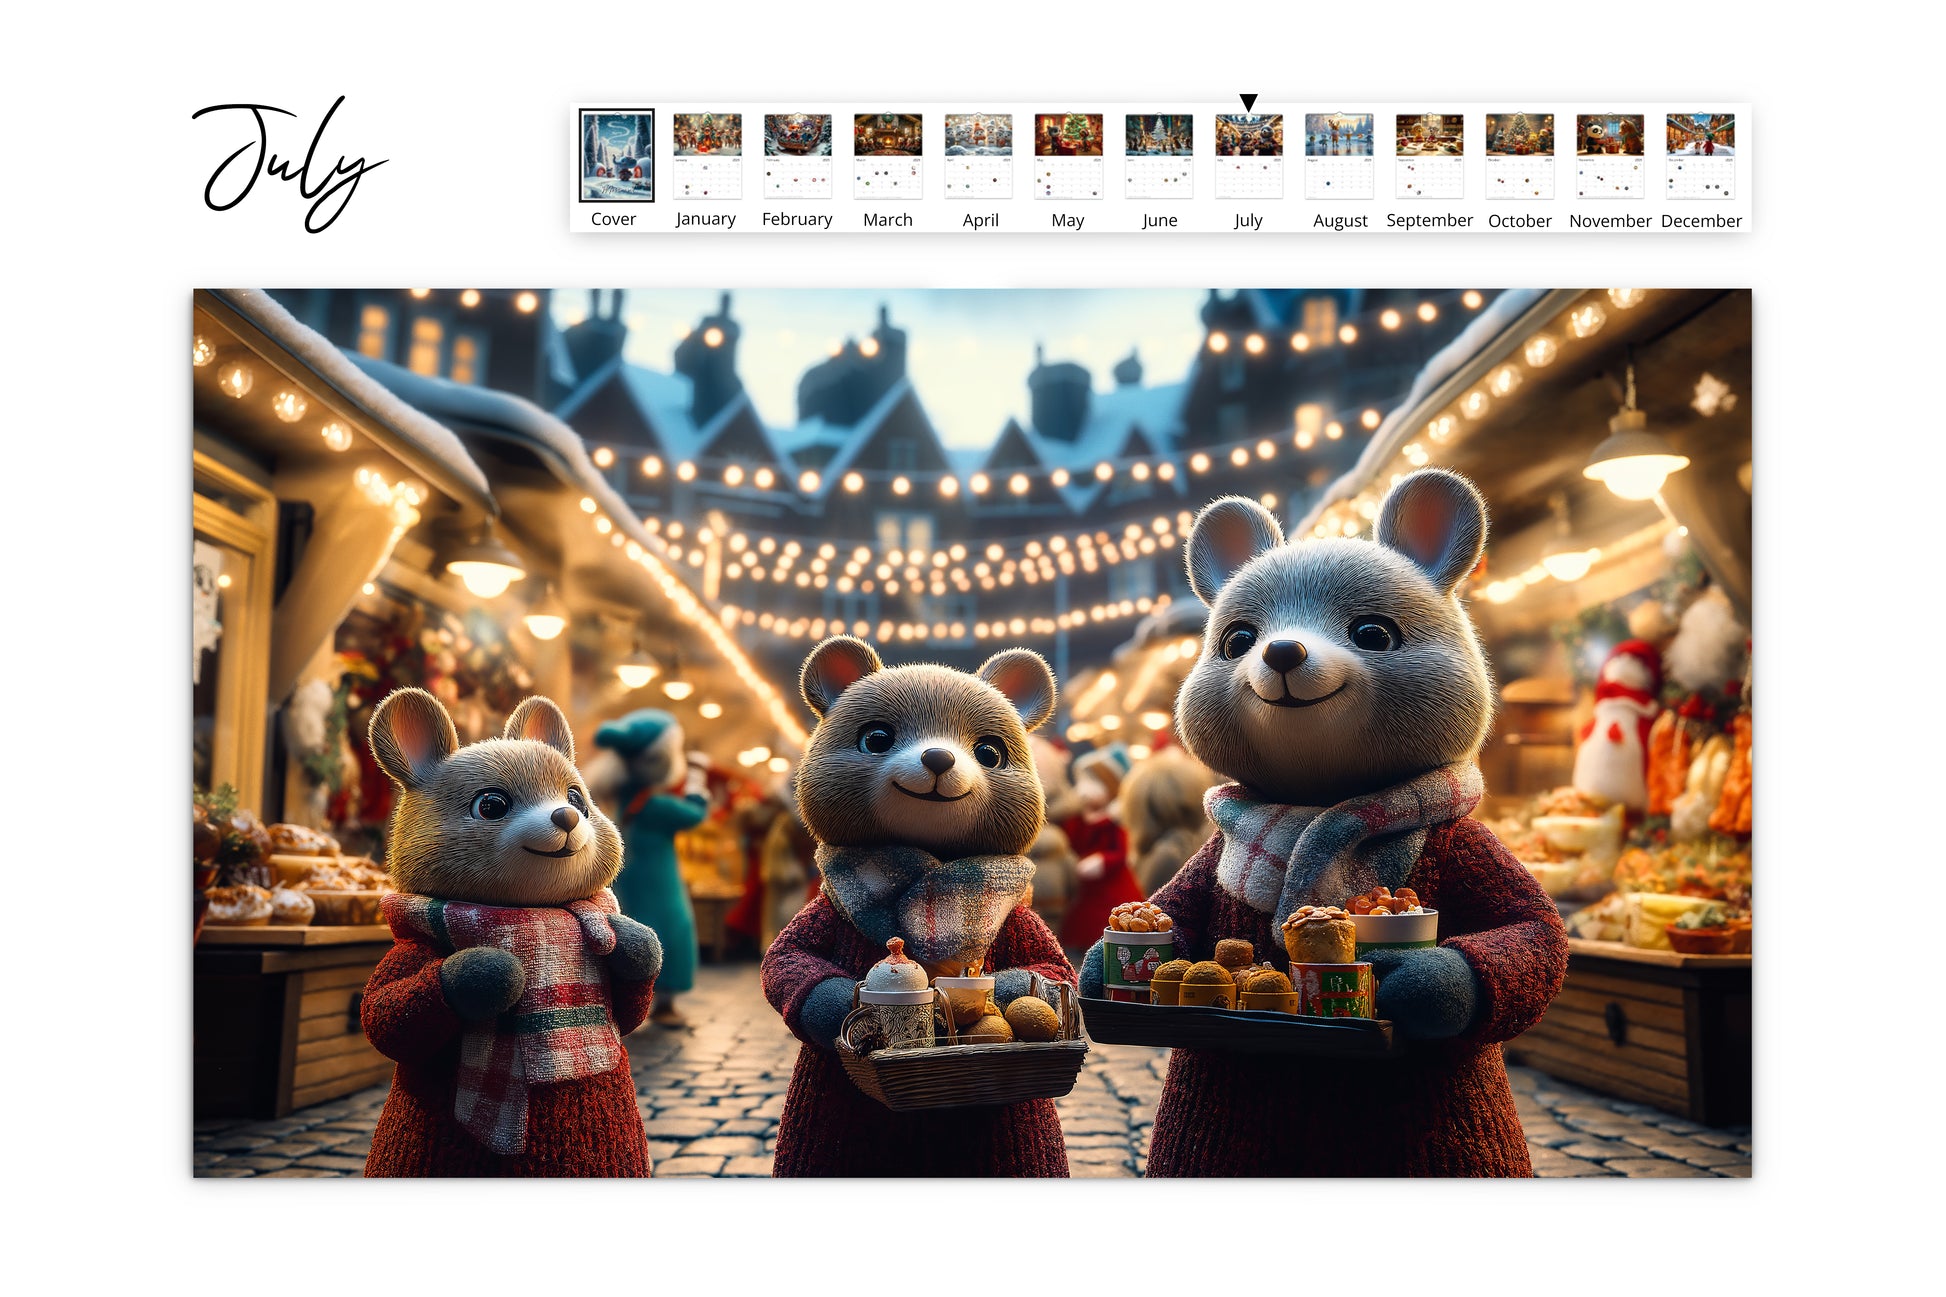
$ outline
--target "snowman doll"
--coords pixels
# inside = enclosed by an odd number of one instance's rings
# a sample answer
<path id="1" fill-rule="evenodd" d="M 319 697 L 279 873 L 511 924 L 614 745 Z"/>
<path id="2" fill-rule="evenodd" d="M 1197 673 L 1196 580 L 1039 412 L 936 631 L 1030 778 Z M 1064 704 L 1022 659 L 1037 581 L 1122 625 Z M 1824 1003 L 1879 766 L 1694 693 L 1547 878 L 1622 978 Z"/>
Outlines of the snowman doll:
<path id="1" fill-rule="evenodd" d="M 1660 656 L 1654 646 L 1644 640 L 1628 640 L 1616 646 L 1603 664 L 1596 687 L 1593 715 L 1581 730 L 1571 783 L 1579 790 L 1640 811 L 1646 806 L 1647 738 L 1658 710 L 1662 671 Z"/>

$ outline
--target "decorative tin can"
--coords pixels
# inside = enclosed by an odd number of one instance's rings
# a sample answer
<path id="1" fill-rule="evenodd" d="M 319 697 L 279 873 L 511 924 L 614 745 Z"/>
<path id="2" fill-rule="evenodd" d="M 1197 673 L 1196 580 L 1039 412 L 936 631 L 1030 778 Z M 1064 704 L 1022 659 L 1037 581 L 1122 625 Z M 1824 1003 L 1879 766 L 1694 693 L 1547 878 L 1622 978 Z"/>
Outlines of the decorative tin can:
<path id="1" fill-rule="evenodd" d="M 1150 984 L 1157 969 L 1176 957 L 1173 932 L 1127 932 L 1111 930 L 1104 931 L 1103 980 L 1105 997 L 1111 1000 L 1146 1003 L 1151 1001 Z"/>
<path id="2" fill-rule="evenodd" d="M 887 1049 L 931 1048 L 936 1042 L 934 1014 L 936 1001 L 942 997 L 933 989 L 880 991 L 861 988 L 858 992 L 859 1003 L 870 1007 Z"/>
<path id="3" fill-rule="evenodd" d="M 1313 1016 L 1375 1018 L 1375 981 L 1370 963 L 1360 962 L 1348 964 L 1306 964 L 1294 966 L 1292 971 L 1302 1013 Z"/>
<path id="4" fill-rule="evenodd" d="M 1437 910 L 1425 910 L 1417 914 L 1381 915 L 1372 914 L 1351 916 L 1356 929 L 1356 956 L 1362 960 L 1373 949 L 1411 949 L 1430 948 L 1437 944 L 1438 914 Z"/>

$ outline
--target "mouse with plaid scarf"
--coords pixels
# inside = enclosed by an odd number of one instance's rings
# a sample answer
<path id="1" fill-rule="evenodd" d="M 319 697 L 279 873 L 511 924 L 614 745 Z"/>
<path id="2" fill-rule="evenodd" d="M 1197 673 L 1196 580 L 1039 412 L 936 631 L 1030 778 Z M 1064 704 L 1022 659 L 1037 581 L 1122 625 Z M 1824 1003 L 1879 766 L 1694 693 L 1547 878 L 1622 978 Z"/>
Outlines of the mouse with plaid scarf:
<path id="1" fill-rule="evenodd" d="M 575 763 L 575 743 L 565 716 L 548 698 L 530 697 L 512 712 L 502 736 L 462 747 L 445 708 L 427 691 L 402 688 L 381 701 L 370 724 L 373 757 L 399 790 L 387 839 L 387 865 L 399 890 L 381 903 L 396 942 L 368 980 L 361 1004 L 362 1026 L 373 1045 L 398 1065 L 367 1158 L 366 1176 L 648 1176 L 651 1161 L 622 1037 L 639 1026 L 649 1011 L 663 952 L 654 931 L 621 915 L 609 887 L 623 866 L 619 831 L 594 803 Z"/>
<path id="2" fill-rule="evenodd" d="M 1209 790 L 1205 804 L 1218 831 L 1151 900 L 1173 918 L 1179 956 L 1207 961 L 1221 938 L 1245 938 L 1278 969 L 1287 968 L 1280 922 L 1302 904 L 1340 905 L 1377 886 L 1411 887 L 1440 918 L 1436 947 L 1373 953 L 1378 1012 L 1412 1043 L 1404 1056 L 1379 1061 L 1292 1059 L 1188 1049 L 1174 1050 L 1154 1124 L 1147 1174 L 1249 1176 L 1531 1175 L 1531 1166 L 1499 1046 L 1537 1022 L 1564 978 L 1568 946 L 1556 906 L 1472 812 L 1485 791 L 1474 760 L 1491 724 L 1491 674 L 1460 592 L 1484 555 L 1488 515 L 1479 493 L 1460 475 L 1429 469 L 1402 478 L 1382 501 L 1370 539 L 1328 538 L 1286 543 L 1276 518 L 1251 499 L 1224 498 L 1203 509 L 1186 544 L 1190 585 L 1210 610 L 1201 651 L 1176 700 L 1177 729 L 1190 753 L 1233 782 Z M 1083 964 L 1083 995 L 1100 995 L 1102 947 L 1097 943 Z"/>

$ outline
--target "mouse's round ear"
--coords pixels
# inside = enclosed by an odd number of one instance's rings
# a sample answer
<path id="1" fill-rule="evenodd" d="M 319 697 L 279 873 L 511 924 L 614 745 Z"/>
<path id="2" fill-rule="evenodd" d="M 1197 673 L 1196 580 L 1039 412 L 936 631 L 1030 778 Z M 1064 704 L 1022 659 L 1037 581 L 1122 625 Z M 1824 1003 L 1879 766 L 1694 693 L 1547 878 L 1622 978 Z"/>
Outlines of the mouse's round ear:
<path id="1" fill-rule="evenodd" d="M 1236 571 L 1260 554 L 1283 543 L 1283 532 L 1276 518 L 1258 502 L 1238 495 L 1215 500 L 1201 511 L 1192 528 L 1186 548 L 1188 576 L 1193 592 L 1207 605 L 1213 606 L 1222 588 Z"/>
<path id="2" fill-rule="evenodd" d="M 402 789 L 417 788 L 429 779 L 440 763 L 453 755 L 459 745 L 456 730 L 444 707 L 435 696 L 418 688 L 402 688 L 391 693 L 377 705 L 369 725 L 371 747 L 376 764 Z"/>
<path id="3" fill-rule="evenodd" d="M 844 690 L 863 678 L 882 669 L 882 662 L 873 648 L 865 641 L 848 636 L 838 636 L 827 639 L 814 648 L 805 661 L 800 675 L 800 688 L 805 703 L 822 719 Z"/>
<path id="4" fill-rule="evenodd" d="M 975 674 L 1002 694 L 1019 713 L 1026 729 L 1032 731 L 1050 719 L 1054 713 L 1057 689 L 1051 668 L 1039 654 L 1025 648 L 1012 648 L 995 654 L 979 667 Z"/>
<path id="5" fill-rule="evenodd" d="M 1477 565 L 1486 544 L 1488 525 L 1486 506 L 1479 492 L 1466 478 L 1444 469 L 1424 469 L 1408 475 L 1387 493 L 1380 507 L 1373 533 L 1377 542 L 1399 552 L 1423 570 L 1441 594 L 1450 594 Z"/>
<path id="6" fill-rule="evenodd" d="M 532 740 L 544 743 L 560 752 L 572 766 L 575 762 L 575 745 L 569 722 L 557 704 L 542 696 L 532 696 L 520 703 L 509 717 L 503 732 L 503 738 L 511 740 Z"/>

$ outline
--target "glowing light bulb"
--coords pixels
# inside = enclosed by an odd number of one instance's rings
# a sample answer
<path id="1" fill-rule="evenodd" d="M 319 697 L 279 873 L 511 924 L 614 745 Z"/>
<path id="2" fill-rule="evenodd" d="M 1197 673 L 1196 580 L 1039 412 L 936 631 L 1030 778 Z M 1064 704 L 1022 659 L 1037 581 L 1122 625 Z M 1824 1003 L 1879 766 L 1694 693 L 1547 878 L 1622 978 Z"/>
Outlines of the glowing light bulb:
<path id="1" fill-rule="evenodd" d="M 599 446 L 592 452 L 591 459 L 596 466 L 603 469 L 611 467 L 615 461 L 614 451 L 608 446 Z"/>
<path id="2" fill-rule="evenodd" d="M 1094 470 L 1094 476 L 1099 481 L 1106 482 L 1112 479 L 1115 471 L 1113 465 L 1106 460 L 1097 464 Z"/>
<path id="3" fill-rule="evenodd" d="M 1389 331 L 1397 329 L 1402 322 L 1402 317 L 1397 310 L 1388 308 L 1380 314 L 1379 321 L 1381 327 Z"/>
<path id="4" fill-rule="evenodd" d="M 215 360 L 217 353 L 215 345 L 210 339 L 201 334 L 195 334 L 192 341 L 192 365 L 197 368 L 206 367 Z"/>
<path id="5" fill-rule="evenodd" d="M 1617 309 L 1628 310 L 1640 304 L 1646 297 L 1646 290 L 1635 288 L 1610 288 L 1607 293 L 1608 298 Z"/>
<path id="6" fill-rule="evenodd" d="M 698 713 L 703 719 L 712 720 L 720 718 L 723 714 L 724 709 L 721 704 L 713 701 L 705 701 L 698 706 Z"/>
<path id="7" fill-rule="evenodd" d="M 566 617 L 545 613 L 535 612 L 525 615 L 523 621 L 529 633 L 539 640 L 550 641 L 557 638 L 566 627 Z"/>
<path id="8" fill-rule="evenodd" d="M 1220 354 L 1228 350 L 1229 340 L 1225 333 L 1218 331 L 1210 334 L 1208 341 L 1208 347 L 1212 352 Z"/>
<path id="9" fill-rule="evenodd" d="M 1346 345 L 1351 345 L 1357 341 L 1359 332 L 1354 324 L 1346 323 L 1339 328 L 1338 333 L 1339 340 Z"/>
<path id="10" fill-rule="evenodd" d="M 1311 340 L 1308 334 L 1300 332 L 1292 335 L 1290 345 L 1293 350 L 1301 353 L 1310 350 Z"/>
<path id="11" fill-rule="evenodd" d="M 663 461 L 656 455 L 648 455 L 641 461 L 640 470 L 645 477 L 654 478 L 659 477 L 663 471 L 664 467 Z"/>
<path id="12" fill-rule="evenodd" d="M 1429 323 L 1433 322 L 1438 317 L 1438 310 L 1434 303 L 1428 301 L 1420 303 L 1416 311 L 1417 316 L 1422 322 Z"/>
<path id="13" fill-rule="evenodd" d="M 333 420 L 320 427 L 320 434 L 328 448 L 335 452 L 343 452 L 349 449 L 353 440 L 352 432 L 344 423 Z"/>
<path id="14" fill-rule="evenodd" d="M 1247 336 L 1244 344 L 1246 352 L 1251 355 L 1260 355 L 1265 349 L 1265 342 L 1261 335 L 1253 333 Z"/>
<path id="15" fill-rule="evenodd" d="M 949 474 L 940 479 L 938 488 L 942 496 L 950 499 L 957 496 L 960 486 L 958 478 Z"/>
<path id="16" fill-rule="evenodd" d="M 1623 499 L 1634 501 L 1644 501 L 1654 498 L 1659 492 L 1670 474 L 1687 466 L 1690 461 L 1686 456 L 1671 454 L 1648 454 L 1608 460 L 1584 468 L 1584 476 L 1603 482 L 1613 494 Z"/>
<path id="17" fill-rule="evenodd" d="M 754 484 L 759 490 L 770 490 L 775 481 L 775 473 L 767 466 L 758 469 L 753 478 Z"/>
<path id="18" fill-rule="evenodd" d="M 248 366 L 240 362 L 232 362 L 220 369 L 217 374 L 217 385 L 226 395 L 239 400 L 248 394 L 254 383 L 254 374 Z"/>
<path id="19" fill-rule="evenodd" d="M 1591 337 L 1602 328 L 1606 320 L 1606 313 L 1597 302 L 1588 302 L 1570 312 L 1568 319 L 1570 330 L 1578 340 Z"/>
<path id="20" fill-rule="evenodd" d="M 860 473 L 853 471 L 845 474 L 841 484 L 848 493 L 858 493 L 863 489 L 864 479 Z"/>
<path id="21" fill-rule="evenodd" d="M 530 314 L 536 310 L 539 304 L 538 296 L 530 291 L 522 291 L 514 298 L 514 304 L 517 311 L 523 314 Z"/>
<path id="22" fill-rule="evenodd" d="M 1008 485 L 1009 489 L 1013 494 L 1020 495 L 1026 494 L 1030 488 L 1030 482 L 1026 474 L 1016 473 L 1009 478 Z"/>
<path id="23" fill-rule="evenodd" d="M 1548 574 L 1557 580 L 1565 582 L 1577 581 L 1588 574 L 1599 552 L 1591 549 L 1553 552 L 1543 556 L 1542 565 Z"/>
<path id="24" fill-rule="evenodd" d="M 799 490 L 805 494 L 812 494 L 816 492 L 821 484 L 821 479 L 816 472 L 807 470 L 801 474 L 798 480 Z"/>
<path id="25" fill-rule="evenodd" d="M 722 345 L 725 337 L 720 327 L 712 326 L 703 331 L 703 340 L 705 347 L 716 348 Z"/>
<path id="26" fill-rule="evenodd" d="M 462 306 L 470 309 L 477 306 L 481 300 L 481 293 L 476 289 L 466 289 L 460 294 L 459 299 Z"/>
<path id="27" fill-rule="evenodd" d="M 744 471 L 742 467 L 734 463 L 725 467 L 722 477 L 725 484 L 732 487 L 740 486 L 744 478 Z"/>
<path id="28" fill-rule="evenodd" d="M 891 484 L 894 494 L 904 496 L 910 492 L 911 484 L 907 477 L 901 475 L 896 477 Z"/>
<path id="29" fill-rule="evenodd" d="M 683 461 L 677 465 L 676 475 L 680 481 L 687 482 L 694 480 L 697 474 L 695 463 L 688 461 Z"/>
<path id="30" fill-rule="evenodd" d="M 789 761 L 781 756 L 771 757 L 767 764 L 767 768 L 774 773 L 781 774 L 786 773 L 790 767 Z"/>
<path id="31" fill-rule="evenodd" d="M 1461 295 L 1461 303 L 1469 310 L 1477 310 L 1483 305 L 1484 297 L 1478 290 L 1468 290 Z"/>
<path id="32" fill-rule="evenodd" d="M 695 687 L 692 682 L 672 679 L 664 682 L 661 689 L 667 698 L 676 701 L 683 701 L 692 695 Z"/>
<path id="33" fill-rule="evenodd" d="M 1528 364 L 1535 368 L 1544 368 L 1555 360 L 1559 353 L 1559 343 L 1549 334 L 1536 334 L 1527 341 L 1523 349 L 1523 355 Z"/>

